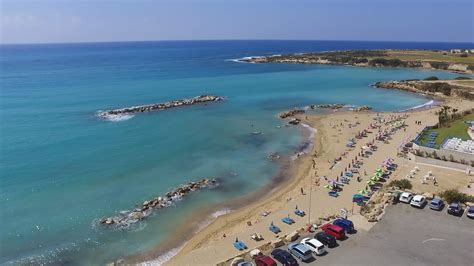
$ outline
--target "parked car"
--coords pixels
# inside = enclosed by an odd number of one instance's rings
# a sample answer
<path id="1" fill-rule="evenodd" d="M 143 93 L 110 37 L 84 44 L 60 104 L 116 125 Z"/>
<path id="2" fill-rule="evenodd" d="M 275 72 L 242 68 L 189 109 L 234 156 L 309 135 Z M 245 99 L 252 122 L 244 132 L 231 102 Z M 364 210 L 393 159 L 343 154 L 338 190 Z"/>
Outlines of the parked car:
<path id="1" fill-rule="evenodd" d="M 313 238 L 305 238 L 300 242 L 303 244 L 307 246 L 311 251 L 317 255 L 321 255 L 325 253 L 326 253 L 326 251 L 323 243 Z"/>
<path id="2" fill-rule="evenodd" d="M 450 214 L 457 216 L 461 216 L 463 211 L 463 210 L 460 203 L 459 202 L 455 202 L 453 203 L 452 203 L 448 206 L 447 211 Z"/>
<path id="3" fill-rule="evenodd" d="M 295 243 L 290 243 L 288 246 L 288 250 L 290 253 L 291 254 L 302 261 L 307 261 L 311 259 L 312 257 L 312 253 L 310 249 L 305 245 L 300 243 L 294 242 Z"/>
<path id="4" fill-rule="evenodd" d="M 470 206 L 467 210 L 466 216 L 470 218 L 474 219 L 474 206 Z"/>
<path id="5" fill-rule="evenodd" d="M 279 249 L 275 249 L 271 252 L 271 256 L 276 260 L 285 266 L 298 266 L 298 262 L 295 259 L 290 253 L 285 250 Z"/>
<path id="6" fill-rule="evenodd" d="M 415 195 L 411 201 L 410 200 L 410 205 L 414 207 L 421 208 L 423 208 L 426 203 L 426 198 L 424 196 L 420 195 Z"/>
<path id="7" fill-rule="evenodd" d="M 353 233 L 355 231 L 353 222 L 347 219 L 337 219 L 333 221 L 333 224 L 343 228 L 344 229 L 346 233 Z"/>
<path id="8" fill-rule="evenodd" d="M 343 228 L 339 226 L 331 224 L 325 224 L 321 226 L 321 228 L 322 230 L 333 236 L 338 240 L 342 240 L 346 238 L 345 233 Z"/>
<path id="9" fill-rule="evenodd" d="M 238 262 L 237 266 L 254 266 L 256 265 L 252 262 L 248 262 L 244 261 L 239 263 Z"/>
<path id="10" fill-rule="evenodd" d="M 259 255 L 254 258 L 256 259 L 254 259 L 257 266 L 277 266 L 277 264 L 271 257 L 263 255 Z"/>
<path id="11" fill-rule="evenodd" d="M 325 232 L 320 232 L 315 234 L 315 239 L 316 239 L 322 243 L 330 248 L 333 248 L 337 246 L 336 238 L 333 236 Z"/>
<path id="12" fill-rule="evenodd" d="M 407 192 L 403 192 L 400 196 L 400 197 L 399 201 L 405 203 L 409 204 L 413 197 L 413 195 L 412 194 Z"/>
<path id="13" fill-rule="evenodd" d="M 445 204 L 444 205 L 444 201 L 439 198 L 435 197 L 436 198 L 433 198 L 429 205 L 429 208 L 435 210 L 439 211 L 443 209 Z"/>

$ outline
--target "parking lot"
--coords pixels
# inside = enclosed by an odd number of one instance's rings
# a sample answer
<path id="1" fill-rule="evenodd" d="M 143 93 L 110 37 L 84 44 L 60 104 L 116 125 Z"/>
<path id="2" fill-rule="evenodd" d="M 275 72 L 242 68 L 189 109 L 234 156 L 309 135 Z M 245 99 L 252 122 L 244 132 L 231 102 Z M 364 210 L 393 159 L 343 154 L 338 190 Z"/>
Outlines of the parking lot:
<path id="1" fill-rule="evenodd" d="M 329 250 L 325 256 L 318 256 L 312 263 L 299 263 L 303 265 L 423 265 L 474 265 L 474 220 L 467 218 L 465 212 L 461 218 L 447 214 L 446 207 L 441 211 L 433 211 L 426 206 L 424 209 L 418 209 L 406 204 L 400 203 L 393 206 L 388 206 L 382 220 L 375 225 L 369 232 L 361 231 L 355 234 L 349 235 L 349 238 L 343 241 L 338 241 L 339 246 Z"/>

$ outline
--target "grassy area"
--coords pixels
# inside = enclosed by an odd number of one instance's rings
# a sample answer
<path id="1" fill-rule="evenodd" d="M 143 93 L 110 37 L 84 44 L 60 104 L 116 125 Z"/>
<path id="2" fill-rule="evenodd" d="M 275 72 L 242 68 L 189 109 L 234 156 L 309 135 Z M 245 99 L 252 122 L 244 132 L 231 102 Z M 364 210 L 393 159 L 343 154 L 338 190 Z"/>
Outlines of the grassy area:
<path id="1" fill-rule="evenodd" d="M 388 52 L 389 57 L 398 58 L 402 60 L 410 60 L 417 61 L 415 60 L 430 61 L 437 61 L 457 63 L 470 64 L 474 64 L 474 55 L 469 53 L 468 57 L 462 57 L 458 54 L 452 54 L 448 52 L 445 56 L 442 51 L 437 52 L 435 51 L 411 50 L 393 50 Z"/>
<path id="2" fill-rule="evenodd" d="M 448 126 L 436 129 L 432 129 L 425 131 L 423 135 L 419 139 L 423 145 L 428 144 L 428 140 L 427 139 L 428 135 L 432 132 L 437 132 L 438 134 L 435 140 L 436 147 L 438 147 L 447 136 L 462 138 L 460 139 L 466 140 L 470 139 L 470 138 L 467 132 L 468 126 L 464 121 L 474 121 L 474 114 L 469 114 L 460 119 L 450 122 Z"/>

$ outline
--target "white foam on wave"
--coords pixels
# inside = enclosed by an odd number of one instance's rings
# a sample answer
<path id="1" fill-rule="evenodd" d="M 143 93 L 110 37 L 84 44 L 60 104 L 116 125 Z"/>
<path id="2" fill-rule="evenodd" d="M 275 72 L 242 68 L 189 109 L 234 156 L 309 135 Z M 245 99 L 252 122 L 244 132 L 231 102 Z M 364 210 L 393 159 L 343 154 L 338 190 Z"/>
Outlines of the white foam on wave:
<path id="1" fill-rule="evenodd" d="M 148 261 L 140 263 L 140 264 L 137 265 L 147 266 L 162 265 L 169 261 L 172 257 L 176 256 L 183 248 L 185 244 L 184 242 L 183 244 L 178 247 L 174 248 L 160 256 L 153 260 Z"/>
<path id="2" fill-rule="evenodd" d="M 177 247 L 172 249 L 160 256 L 152 260 L 140 263 L 139 265 L 145 266 L 158 265 L 162 265 L 171 260 L 171 258 L 175 256 L 182 250 L 186 243 L 182 243 L 181 245 Z M 214 212 L 210 215 L 210 219 L 208 219 L 201 223 L 196 231 L 196 233 L 203 229 L 213 222 L 214 220 L 220 216 L 230 213 L 232 210 L 228 208 L 224 208 Z"/>
<path id="3" fill-rule="evenodd" d="M 125 114 L 121 114 L 115 115 L 109 114 L 105 116 L 101 116 L 102 119 L 113 122 L 119 122 L 128 120 L 134 117 L 136 115 Z"/>
<path id="4" fill-rule="evenodd" d="M 402 111 L 411 111 L 424 108 L 426 107 L 430 107 L 434 105 L 435 103 L 434 99 L 429 101 L 423 104 L 412 107 Z"/>
<path id="5" fill-rule="evenodd" d="M 302 123 L 300 123 L 301 127 L 304 129 L 309 131 L 310 133 L 305 143 L 307 144 L 303 149 L 296 154 L 292 156 L 291 157 L 292 160 L 295 160 L 299 158 L 299 156 L 307 154 L 311 152 L 314 146 L 314 138 L 317 132 L 317 129 L 310 126 L 306 124 Z"/>

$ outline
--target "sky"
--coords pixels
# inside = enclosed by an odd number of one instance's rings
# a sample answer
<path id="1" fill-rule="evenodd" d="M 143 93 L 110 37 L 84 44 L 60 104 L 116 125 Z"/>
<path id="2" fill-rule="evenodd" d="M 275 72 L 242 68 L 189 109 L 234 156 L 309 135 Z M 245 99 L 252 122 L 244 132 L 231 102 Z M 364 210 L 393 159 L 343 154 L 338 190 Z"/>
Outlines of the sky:
<path id="1" fill-rule="evenodd" d="M 0 43 L 53 43 L 76 42 L 133 41 L 166 40 L 211 40 L 262 39 L 295 40 L 350 40 L 444 42 L 467 42 L 474 43 L 474 0 L 0 0 Z"/>

